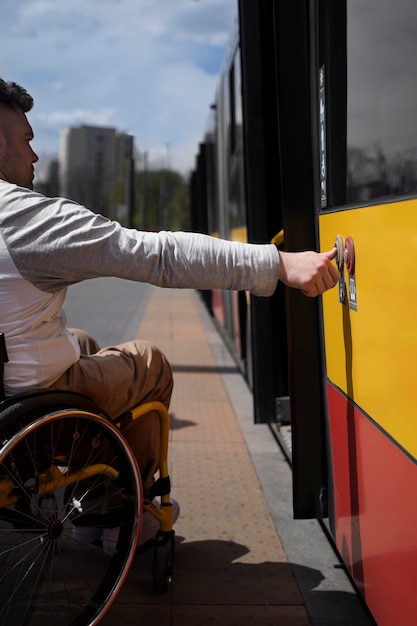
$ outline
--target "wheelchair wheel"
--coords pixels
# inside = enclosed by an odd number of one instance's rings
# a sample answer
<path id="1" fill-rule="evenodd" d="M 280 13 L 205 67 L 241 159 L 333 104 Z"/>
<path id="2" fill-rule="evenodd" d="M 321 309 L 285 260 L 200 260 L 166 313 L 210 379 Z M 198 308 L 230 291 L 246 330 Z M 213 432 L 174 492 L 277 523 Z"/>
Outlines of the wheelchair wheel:
<path id="1" fill-rule="evenodd" d="M 83 410 L 66 409 L 52 411 L 42 416 L 25 415 L 14 434 L 0 425 L 0 625 L 6 626 L 81 626 L 97 624 L 114 600 L 124 581 L 134 556 L 141 522 L 143 498 L 139 470 L 129 447 L 115 426 L 104 417 Z"/>

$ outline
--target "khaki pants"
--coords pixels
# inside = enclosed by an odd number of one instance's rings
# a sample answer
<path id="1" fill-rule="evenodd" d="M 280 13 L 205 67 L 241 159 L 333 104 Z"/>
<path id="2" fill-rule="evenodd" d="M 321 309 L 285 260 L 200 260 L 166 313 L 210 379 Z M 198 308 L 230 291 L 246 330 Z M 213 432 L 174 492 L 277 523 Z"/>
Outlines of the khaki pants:
<path id="1" fill-rule="evenodd" d="M 101 349 L 92 337 L 83 331 L 70 329 L 79 342 L 82 354 L 78 362 L 72 365 L 51 387 L 80 393 L 92 399 L 113 420 L 138 405 L 150 401 L 158 401 L 169 407 L 173 384 L 171 368 L 166 358 L 156 346 L 144 341 L 133 341 L 116 346 Z M 153 477 L 159 466 L 160 446 L 160 428 L 159 417 L 156 412 L 150 412 L 127 426 L 122 432 L 132 449 L 140 467 L 144 489 L 149 489 L 153 482 Z"/>

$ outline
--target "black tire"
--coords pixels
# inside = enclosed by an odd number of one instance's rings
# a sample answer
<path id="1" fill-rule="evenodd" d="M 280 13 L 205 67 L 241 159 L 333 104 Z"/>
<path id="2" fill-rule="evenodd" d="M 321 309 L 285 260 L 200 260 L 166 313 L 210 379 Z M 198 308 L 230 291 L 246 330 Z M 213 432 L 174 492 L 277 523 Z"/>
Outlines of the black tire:
<path id="1" fill-rule="evenodd" d="M 52 410 L 39 418 L 38 409 L 35 418 L 29 413 L 19 416 L 17 431 L 11 436 L 10 421 L 4 430 L 0 418 L 0 625 L 5 626 L 83 626 L 97 624 L 113 602 L 124 581 L 134 556 L 141 520 L 143 500 L 139 470 L 129 447 L 115 426 L 105 417 L 79 409 Z M 122 532 L 105 530 L 117 536 L 112 557 L 104 552 L 101 536 L 104 529 L 122 527 Z"/>

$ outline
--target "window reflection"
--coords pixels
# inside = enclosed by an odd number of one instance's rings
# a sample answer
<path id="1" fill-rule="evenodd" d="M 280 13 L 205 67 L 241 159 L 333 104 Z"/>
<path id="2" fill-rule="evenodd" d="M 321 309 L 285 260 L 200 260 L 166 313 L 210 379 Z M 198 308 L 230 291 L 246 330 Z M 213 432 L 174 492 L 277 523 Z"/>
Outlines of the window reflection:
<path id="1" fill-rule="evenodd" d="M 367 201 L 381 196 L 417 193 L 417 13 L 415 0 L 347 0 L 347 9 L 347 199 L 349 203 Z"/>

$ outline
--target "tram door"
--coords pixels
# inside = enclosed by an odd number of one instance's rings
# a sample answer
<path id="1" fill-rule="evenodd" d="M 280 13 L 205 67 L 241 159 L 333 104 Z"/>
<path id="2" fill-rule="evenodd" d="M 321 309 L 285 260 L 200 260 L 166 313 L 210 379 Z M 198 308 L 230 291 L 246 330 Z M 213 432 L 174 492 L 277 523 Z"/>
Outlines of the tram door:
<path id="1" fill-rule="evenodd" d="M 290 374 L 293 441 L 294 511 L 296 517 L 328 517 L 337 548 L 379 626 L 415 625 L 417 612 L 415 581 L 417 577 L 417 417 L 416 408 L 417 342 L 416 306 L 417 294 L 417 13 L 413 0 L 348 0 L 344 1 L 316 0 L 303 7 L 291 2 L 276 2 L 275 20 L 279 63 L 280 123 L 285 239 L 287 248 L 295 250 L 314 246 L 326 251 L 336 244 L 342 278 L 336 290 L 329 291 L 318 301 L 308 301 L 295 291 L 288 294 Z"/>
<path id="2" fill-rule="evenodd" d="M 248 241 L 255 243 L 264 243 L 272 240 L 284 227 L 281 209 L 280 163 L 278 131 L 277 95 L 276 91 L 275 36 L 273 17 L 274 0 L 264 0 L 257 2 L 250 0 L 238 0 L 243 112 L 243 130 L 245 165 L 245 187 L 247 231 Z M 251 347 L 251 384 L 254 400 L 255 422 L 275 422 L 278 412 L 286 419 L 288 403 L 288 378 L 285 289 L 280 283 L 275 294 L 269 298 L 250 297 Z"/>

